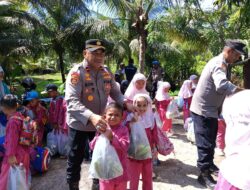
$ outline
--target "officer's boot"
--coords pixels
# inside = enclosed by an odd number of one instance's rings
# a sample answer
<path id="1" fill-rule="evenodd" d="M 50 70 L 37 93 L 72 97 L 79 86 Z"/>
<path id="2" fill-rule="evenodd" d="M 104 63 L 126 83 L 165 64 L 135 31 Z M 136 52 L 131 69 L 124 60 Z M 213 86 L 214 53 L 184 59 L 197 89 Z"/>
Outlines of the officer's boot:
<path id="1" fill-rule="evenodd" d="M 73 182 L 69 183 L 69 190 L 79 190 L 79 183 L 77 182 Z"/>
<path id="2" fill-rule="evenodd" d="M 99 190 L 99 179 L 93 179 L 92 186 L 91 190 Z"/>
<path id="3" fill-rule="evenodd" d="M 214 189 L 214 188 L 216 184 L 216 182 L 211 175 L 211 172 L 208 170 L 204 170 L 206 171 L 201 171 L 201 172 L 198 178 L 198 181 L 201 185 L 210 189 Z"/>
<path id="4" fill-rule="evenodd" d="M 219 170 L 219 168 L 214 164 L 212 164 L 209 169 L 209 170 L 211 173 L 212 174 L 216 176 L 218 176 Z"/>

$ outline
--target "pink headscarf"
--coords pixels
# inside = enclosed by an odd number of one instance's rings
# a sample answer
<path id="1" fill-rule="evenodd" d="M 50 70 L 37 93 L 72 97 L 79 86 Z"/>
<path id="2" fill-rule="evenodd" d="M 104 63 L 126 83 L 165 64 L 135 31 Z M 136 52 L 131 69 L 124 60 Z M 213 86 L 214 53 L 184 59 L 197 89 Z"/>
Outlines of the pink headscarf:
<path id="1" fill-rule="evenodd" d="M 230 183 L 236 187 L 240 189 L 250 189 L 250 174 L 249 176 L 250 168 L 250 107 L 250 103 L 249 99 L 250 95 L 250 90 L 244 90 L 226 98 L 223 104 L 223 110 L 222 114 L 225 120 L 226 124 L 226 136 L 225 134 L 226 150 L 225 148 L 226 158 L 222 162 L 220 166 L 220 171 L 223 177 Z"/>
<path id="2" fill-rule="evenodd" d="M 143 74 L 139 73 L 136 73 L 133 78 L 126 91 L 124 95 L 126 99 L 133 101 L 133 99 L 135 95 L 140 93 L 141 94 L 147 94 L 147 95 L 149 94 L 146 89 L 146 83 L 147 79 L 146 78 Z M 136 89 L 135 85 L 136 81 L 138 81 L 141 80 L 145 81 L 145 85 L 144 85 L 143 89 L 140 90 Z"/>
<path id="3" fill-rule="evenodd" d="M 191 91 L 192 87 L 192 81 L 190 80 L 185 80 L 182 85 L 178 95 L 179 96 L 183 98 L 188 98 L 193 96 L 192 89 Z"/>
<path id="4" fill-rule="evenodd" d="M 137 104 L 136 103 L 136 101 L 139 97 L 143 97 L 147 100 L 148 104 L 147 110 L 144 114 L 139 117 L 139 121 L 141 122 L 145 129 L 146 128 L 151 128 L 151 129 L 153 128 L 155 124 L 154 115 L 152 109 L 152 101 L 149 95 L 145 94 L 136 94 L 133 99 L 133 105 Z"/>
<path id="5" fill-rule="evenodd" d="M 164 91 L 166 88 L 170 88 L 172 86 L 167 82 L 160 82 L 159 80 L 158 84 L 158 88 L 156 94 L 155 99 L 158 101 L 168 100 L 170 98 L 169 94 Z"/>

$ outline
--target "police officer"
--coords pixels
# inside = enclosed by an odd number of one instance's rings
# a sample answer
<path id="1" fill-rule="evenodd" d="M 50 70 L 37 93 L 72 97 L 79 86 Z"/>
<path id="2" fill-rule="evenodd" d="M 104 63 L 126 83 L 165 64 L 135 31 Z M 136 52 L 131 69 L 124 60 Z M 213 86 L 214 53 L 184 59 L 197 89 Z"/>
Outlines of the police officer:
<path id="1" fill-rule="evenodd" d="M 228 40 L 226 43 L 222 53 L 219 55 L 213 58 L 207 63 L 202 72 L 196 89 L 194 93 L 190 109 L 191 113 L 194 123 L 194 127 L 196 144 L 198 152 L 198 156 L 197 165 L 200 170 L 200 174 L 198 178 L 198 182 L 202 185 L 207 187 L 213 189 L 216 183 L 211 174 L 218 174 L 218 170 L 219 170 L 213 161 L 215 144 L 218 127 L 218 117 L 221 107 L 226 95 L 229 95 L 237 92 L 241 90 L 241 89 L 230 82 L 227 78 L 228 65 L 233 63 L 239 60 L 240 56 L 245 53 L 243 49 L 246 45 L 236 40 Z"/>
<path id="2" fill-rule="evenodd" d="M 67 173 L 67 180 L 70 190 L 78 190 L 80 175 L 81 165 L 84 155 L 84 150 L 88 137 L 88 131 L 94 131 L 105 132 L 107 124 L 103 117 L 101 116 L 105 108 L 109 94 L 117 103 L 123 104 L 124 98 L 117 86 L 111 74 L 104 65 L 105 53 L 105 46 L 103 40 L 93 39 L 85 41 L 85 49 L 83 53 L 84 58 L 83 62 L 74 66 L 69 73 L 66 82 L 65 99 L 67 103 L 67 123 L 69 127 L 69 141 L 67 146 L 68 150 Z M 125 103 L 128 110 L 132 110 L 132 106 Z"/>

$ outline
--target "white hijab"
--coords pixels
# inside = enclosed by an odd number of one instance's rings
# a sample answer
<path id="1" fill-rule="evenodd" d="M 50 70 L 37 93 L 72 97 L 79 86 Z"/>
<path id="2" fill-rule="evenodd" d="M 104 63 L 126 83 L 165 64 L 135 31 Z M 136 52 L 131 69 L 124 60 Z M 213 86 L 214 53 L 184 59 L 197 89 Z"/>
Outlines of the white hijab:
<path id="1" fill-rule="evenodd" d="M 160 82 L 159 80 L 158 85 L 158 86 L 155 98 L 158 102 L 159 101 L 168 100 L 170 97 L 168 93 L 166 92 L 165 91 L 166 88 L 170 88 L 172 86 L 167 82 Z"/>
<path id="2" fill-rule="evenodd" d="M 139 97 L 143 97 L 147 100 L 148 104 L 147 110 L 144 114 L 139 117 L 139 121 L 141 122 L 144 127 L 145 128 L 149 128 L 153 129 L 153 128 L 155 124 L 154 115 L 153 116 L 152 105 L 152 101 L 149 95 L 145 94 L 136 94 L 133 99 L 133 105 L 137 104 L 136 103 L 136 101 Z"/>
<path id="3" fill-rule="evenodd" d="M 220 171 L 225 179 L 229 181 L 233 185 L 240 189 L 250 189 L 250 174 L 249 176 L 250 168 L 250 108 L 250 103 L 249 99 L 250 95 L 250 90 L 244 90 L 226 98 L 223 104 L 223 109 L 222 114 L 225 120 L 226 124 L 226 133 L 225 137 L 226 149 L 225 148 L 226 158 L 222 162 L 220 166 Z"/>
<path id="4" fill-rule="evenodd" d="M 193 96 L 192 89 L 191 91 L 192 87 L 192 81 L 190 80 L 185 80 L 182 85 L 178 95 L 179 96 L 183 98 L 188 98 Z"/>
<path id="5" fill-rule="evenodd" d="M 146 80 L 147 80 L 145 76 L 144 75 L 140 73 L 136 73 L 133 78 L 128 87 L 124 95 L 126 99 L 133 101 L 133 99 L 135 95 L 140 93 L 141 94 L 147 94 L 147 95 L 149 94 L 146 89 Z M 143 88 L 144 89 L 138 90 L 135 85 L 136 81 L 138 81 L 141 80 L 145 81 L 145 84 Z"/>

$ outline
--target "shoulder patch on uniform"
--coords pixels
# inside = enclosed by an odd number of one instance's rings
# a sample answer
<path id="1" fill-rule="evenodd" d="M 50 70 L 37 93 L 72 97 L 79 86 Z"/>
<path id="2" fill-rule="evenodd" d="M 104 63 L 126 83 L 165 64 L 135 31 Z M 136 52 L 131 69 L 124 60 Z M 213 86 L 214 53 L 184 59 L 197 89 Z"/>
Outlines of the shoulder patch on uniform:
<path id="1" fill-rule="evenodd" d="M 71 82 L 74 86 L 75 85 L 79 82 L 80 77 L 80 73 L 76 72 L 72 72 L 70 78 L 71 76 Z"/>
<path id="2" fill-rule="evenodd" d="M 225 71 L 227 71 L 227 67 L 225 63 L 221 63 L 220 65 L 220 69 L 221 68 Z"/>

